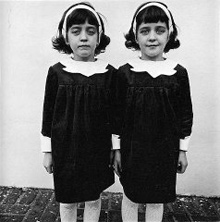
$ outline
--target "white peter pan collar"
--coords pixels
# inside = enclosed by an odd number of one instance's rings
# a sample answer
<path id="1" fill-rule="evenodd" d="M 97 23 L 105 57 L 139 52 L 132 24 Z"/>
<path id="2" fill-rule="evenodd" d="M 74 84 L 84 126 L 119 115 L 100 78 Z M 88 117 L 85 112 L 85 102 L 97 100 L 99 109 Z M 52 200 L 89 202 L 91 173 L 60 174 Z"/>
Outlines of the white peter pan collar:
<path id="1" fill-rule="evenodd" d="M 139 58 L 135 58 L 137 59 L 133 59 L 128 62 L 132 67 L 131 70 L 137 72 L 142 72 L 146 71 L 147 72 L 154 78 L 158 77 L 160 75 L 168 75 L 168 76 L 172 75 L 176 73 L 176 70 L 174 69 L 177 65 L 178 63 L 169 59 L 168 59 L 161 61 L 155 61 L 143 60 Z"/>
<path id="2" fill-rule="evenodd" d="M 70 57 L 66 59 L 65 59 L 59 62 L 66 67 L 63 68 L 63 70 L 64 70 L 71 73 L 78 73 L 82 74 L 86 76 L 90 76 L 94 74 L 100 73 L 104 73 L 108 71 L 109 70 L 105 68 L 108 66 L 108 63 L 104 61 L 97 59 L 96 61 L 92 62 L 76 61 Z"/>

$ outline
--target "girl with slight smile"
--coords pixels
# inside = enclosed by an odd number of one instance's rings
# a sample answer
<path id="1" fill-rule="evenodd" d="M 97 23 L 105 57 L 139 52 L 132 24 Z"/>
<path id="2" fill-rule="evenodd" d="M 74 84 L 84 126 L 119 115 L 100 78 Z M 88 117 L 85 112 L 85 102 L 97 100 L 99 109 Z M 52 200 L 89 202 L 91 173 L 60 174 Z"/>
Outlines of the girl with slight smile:
<path id="1" fill-rule="evenodd" d="M 169 50 L 178 48 L 181 44 L 177 38 L 177 28 L 171 13 L 165 4 L 158 2 L 147 2 L 140 6 L 135 13 L 132 21 L 130 31 L 125 35 L 126 40 L 125 44 L 127 48 L 135 50 L 140 50 L 141 54 L 138 58 L 129 61 L 120 67 L 117 74 L 117 114 L 119 126 L 120 144 L 120 148 L 115 152 L 114 163 L 115 172 L 119 175 L 124 191 L 122 203 L 122 216 L 123 222 L 138 222 L 138 204 L 142 203 L 146 204 L 146 208 L 145 221 L 152 222 L 158 222 L 162 221 L 163 215 L 163 204 L 175 201 L 176 195 L 176 174 L 185 172 L 188 164 L 187 159 L 187 152 L 189 140 L 191 133 L 193 116 L 188 73 L 186 69 L 177 62 L 164 57 Z"/>

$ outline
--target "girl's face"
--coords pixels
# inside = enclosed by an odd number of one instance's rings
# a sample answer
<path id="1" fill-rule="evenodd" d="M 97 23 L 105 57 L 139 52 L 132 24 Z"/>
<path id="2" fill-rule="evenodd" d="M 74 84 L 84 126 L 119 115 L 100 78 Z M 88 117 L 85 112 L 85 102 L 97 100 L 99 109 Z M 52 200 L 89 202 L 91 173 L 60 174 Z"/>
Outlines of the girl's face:
<path id="1" fill-rule="evenodd" d="M 148 60 L 159 61 L 163 60 L 163 55 L 164 49 L 169 39 L 169 35 L 167 26 L 165 22 L 160 22 L 160 21 L 156 23 L 142 23 L 139 27 L 137 31 L 137 41 L 140 47 L 141 51 L 141 58 L 144 60 Z"/>
<path id="2" fill-rule="evenodd" d="M 74 24 L 68 29 L 67 36 L 67 42 L 72 50 L 74 55 L 74 60 L 79 61 L 94 61 L 95 51 L 96 47 L 98 44 L 98 35 L 96 26 L 89 24 L 87 21 L 83 24 Z"/>

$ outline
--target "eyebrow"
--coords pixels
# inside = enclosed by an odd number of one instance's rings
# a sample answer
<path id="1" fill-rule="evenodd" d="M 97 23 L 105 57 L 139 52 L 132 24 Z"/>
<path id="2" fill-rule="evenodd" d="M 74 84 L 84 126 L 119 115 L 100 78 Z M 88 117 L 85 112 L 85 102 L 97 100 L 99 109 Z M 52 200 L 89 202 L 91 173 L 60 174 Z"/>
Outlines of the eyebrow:
<path id="1" fill-rule="evenodd" d="M 166 29 L 168 27 L 164 26 L 156 26 L 156 28 L 162 28 Z"/>
<path id="2" fill-rule="evenodd" d="M 83 24 L 73 24 L 70 28 L 70 29 L 75 28 L 81 28 Z M 92 25 L 89 25 L 85 28 L 92 28 L 96 29 L 96 26 Z"/>
<path id="3" fill-rule="evenodd" d="M 144 26 L 140 28 L 140 30 L 145 29 L 151 29 L 151 27 L 149 26 Z M 153 28 L 159 28 L 166 29 L 168 27 L 162 26 L 158 25 L 160 26 L 156 26 Z"/>

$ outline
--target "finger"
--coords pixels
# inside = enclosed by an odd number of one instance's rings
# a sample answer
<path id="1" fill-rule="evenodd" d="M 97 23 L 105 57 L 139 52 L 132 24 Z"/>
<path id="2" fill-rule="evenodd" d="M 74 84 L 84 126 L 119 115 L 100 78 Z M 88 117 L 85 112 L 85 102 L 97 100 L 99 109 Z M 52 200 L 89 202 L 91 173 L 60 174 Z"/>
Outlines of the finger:
<path id="1" fill-rule="evenodd" d="M 179 164 L 177 169 L 177 173 L 183 174 L 186 170 L 187 166 L 188 165 L 180 164 Z"/>
<path id="2" fill-rule="evenodd" d="M 118 163 L 115 161 L 114 160 L 113 168 L 116 174 L 116 175 L 120 177 L 120 172 L 118 167 Z"/>
<path id="3" fill-rule="evenodd" d="M 122 171 L 121 162 L 121 160 L 118 164 L 119 171 L 121 172 Z"/>
<path id="4" fill-rule="evenodd" d="M 182 173 L 184 173 L 185 172 L 187 168 L 187 164 L 185 165 L 183 165 L 182 168 Z"/>
<path id="5" fill-rule="evenodd" d="M 177 167 L 177 173 L 180 173 L 181 175 L 182 171 L 182 165 L 179 163 Z"/>
<path id="6" fill-rule="evenodd" d="M 115 158 L 114 165 L 117 166 L 118 172 L 121 172 L 122 171 L 121 162 L 121 157 L 120 154 L 116 160 Z"/>
<path id="7" fill-rule="evenodd" d="M 53 173 L 53 167 L 50 167 L 48 173 L 51 174 Z"/>
<path id="8" fill-rule="evenodd" d="M 114 170 L 117 176 L 120 177 L 120 172 L 117 166 L 113 168 L 115 169 Z"/>
<path id="9" fill-rule="evenodd" d="M 54 173 L 53 172 L 53 170 L 52 166 L 48 167 L 45 167 L 46 171 L 50 174 Z"/>

